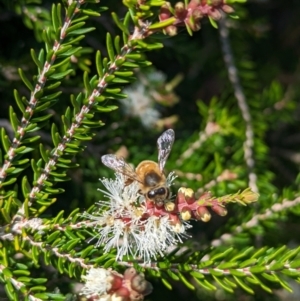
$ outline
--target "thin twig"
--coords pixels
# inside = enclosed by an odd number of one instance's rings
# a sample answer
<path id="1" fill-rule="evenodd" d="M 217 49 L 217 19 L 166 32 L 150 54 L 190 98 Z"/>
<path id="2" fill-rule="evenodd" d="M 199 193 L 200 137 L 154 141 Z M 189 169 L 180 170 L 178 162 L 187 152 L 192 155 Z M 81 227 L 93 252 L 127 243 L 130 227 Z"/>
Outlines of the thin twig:
<path id="1" fill-rule="evenodd" d="M 207 183 L 202 187 L 198 189 L 196 193 L 200 194 L 200 193 L 202 194 L 211 189 L 211 188 L 224 181 L 228 181 L 233 180 L 237 178 L 237 174 L 227 169 L 225 169 L 221 174 L 214 179 Z"/>
<path id="2" fill-rule="evenodd" d="M 176 162 L 177 165 L 182 165 L 185 160 L 189 158 L 193 153 L 203 145 L 205 141 L 214 134 L 220 131 L 220 126 L 216 123 L 212 121 L 211 122 L 212 117 L 209 117 L 205 128 L 204 131 L 199 132 L 199 138 L 188 146 L 187 150 L 181 154 L 181 155 Z"/>
<path id="3" fill-rule="evenodd" d="M 300 204 L 300 197 L 297 198 L 291 201 L 287 200 L 283 200 L 283 202 L 274 204 L 271 208 L 260 214 L 255 215 L 248 221 L 235 228 L 232 233 L 227 233 L 223 234 L 220 238 L 213 240 L 211 243 L 212 246 L 217 246 L 221 245 L 225 242 L 231 241 L 236 235 L 241 233 L 247 230 L 259 225 L 260 221 L 265 221 L 270 219 L 275 216 L 279 213 L 283 211 L 296 206 Z"/>
<path id="4" fill-rule="evenodd" d="M 63 253 L 59 251 L 59 248 L 46 245 L 46 247 L 44 242 L 38 242 L 34 241 L 29 235 L 23 237 L 23 240 L 28 242 L 30 245 L 38 248 L 45 254 L 48 252 L 50 252 L 56 256 L 58 258 L 62 258 L 67 261 L 71 263 L 73 263 L 80 267 L 84 269 L 89 269 L 93 267 L 93 265 L 86 264 L 84 258 L 77 257 L 73 257 L 73 256 L 67 253 Z"/>
<path id="5" fill-rule="evenodd" d="M 219 22 L 219 30 L 223 53 L 225 63 L 228 71 L 229 79 L 232 85 L 234 90 L 234 94 L 237 100 L 241 113 L 246 125 L 246 129 L 245 133 L 246 139 L 244 143 L 244 156 L 247 167 L 248 168 L 249 186 L 254 192 L 258 193 L 257 180 L 257 176 L 254 171 L 255 163 L 253 156 L 254 138 L 254 134 L 250 112 L 248 104 L 240 82 L 237 69 L 235 65 L 232 51 L 229 39 L 229 31 L 226 25 L 226 19 L 224 15 Z"/>
<path id="6" fill-rule="evenodd" d="M 246 267 L 240 268 L 236 268 L 232 269 L 224 268 L 221 269 L 217 267 L 220 264 L 211 265 L 207 268 L 199 268 L 198 265 L 192 264 L 185 264 L 191 271 L 195 271 L 204 275 L 214 275 L 214 272 L 222 274 L 224 276 L 228 276 L 232 275 L 232 270 L 242 273 L 246 276 L 252 276 L 253 274 L 251 270 L 255 264 Z M 158 263 L 154 262 L 149 263 L 139 263 L 139 266 L 148 269 L 156 271 L 163 271 L 165 268 L 160 267 Z M 283 266 L 276 270 L 282 271 L 287 270 L 291 272 L 299 272 L 300 268 L 292 268 L 288 259 Z M 174 263 L 167 267 L 168 271 L 169 270 L 176 273 L 182 273 L 180 268 L 180 264 Z M 136 263 L 122 261 L 117 263 L 126 267 L 134 267 Z M 272 270 L 272 265 L 264 264 L 265 272 L 271 274 L 275 273 L 273 269 Z"/>

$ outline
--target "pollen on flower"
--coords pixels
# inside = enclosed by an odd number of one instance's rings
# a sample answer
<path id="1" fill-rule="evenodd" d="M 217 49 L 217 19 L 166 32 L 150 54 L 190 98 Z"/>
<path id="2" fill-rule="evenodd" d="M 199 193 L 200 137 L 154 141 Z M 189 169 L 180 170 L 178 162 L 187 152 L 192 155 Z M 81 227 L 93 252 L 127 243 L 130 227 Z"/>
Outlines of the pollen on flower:
<path id="1" fill-rule="evenodd" d="M 106 178 L 100 179 L 105 188 L 100 190 L 104 195 L 104 199 L 98 203 L 99 207 L 95 212 L 91 213 L 84 212 L 83 216 L 89 219 L 95 227 L 95 235 L 90 240 L 96 240 L 95 247 L 102 247 L 104 252 L 107 253 L 116 248 L 116 260 L 122 260 L 124 256 L 130 256 L 137 260 L 148 262 L 164 254 L 169 248 L 183 242 L 183 238 L 188 238 L 187 230 L 192 227 L 189 222 L 193 219 L 204 222 L 208 222 L 211 218 L 211 214 L 208 209 L 209 208 L 221 216 L 227 215 L 226 203 L 230 202 L 239 202 L 243 204 L 257 200 L 258 195 L 247 189 L 242 192 L 217 198 L 212 196 L 211 192 L 205 192 L 200 196 L 196 197 L 194 192 L 189 188 L 179 188 L 177 195 L 164 200 L 163 205 L 157 203 L 140 192 L 140 183 L 133 181 L 129 186 L 126 177 L 122 174 L 117 172 L 114 179 L 108 179 Z M 176 176 L 171 172 L 167 177 L 165 186 L 170 187 Z"/>
<path id="2" fill-rule="evenodd" d="M 105 252 L 109 252 L 113 247 L 117 249 L 116 259 L 120 260 L 125 256 L 132 256 L 146 262 L 150 262 L 152 258 L 156 258 L 158 255 L 163 256 L 165 250 L 169 247 L 177 244 L 182 241 L 181 236 L 186 236 L 186 229 L 191 227 L 189 224 L 181 222 L 176 213 L 170 213 L 164 207 L 160 208 L 156 208 L 154 203 L 146 200 L 144 196 L 139 193 L 139 185 L 136 181 L 129 185 L 125 185 L 125 180 L 123 174 L 117 173 L 115 180 L 103 178 L 101 181 L 106 189 L 100 189 L 106 198 L 99 202 L 99 207 L 98 211 L 91 213 L 86 213 L 83 215 L 91 220 L 96 221 L 96 229 L 97 233 L 94 239 L 97 239 L 96 246 L 102 246 Z M 175 177 L 172 172 L 167 178 L 167 185 L 171 185 Z"/>

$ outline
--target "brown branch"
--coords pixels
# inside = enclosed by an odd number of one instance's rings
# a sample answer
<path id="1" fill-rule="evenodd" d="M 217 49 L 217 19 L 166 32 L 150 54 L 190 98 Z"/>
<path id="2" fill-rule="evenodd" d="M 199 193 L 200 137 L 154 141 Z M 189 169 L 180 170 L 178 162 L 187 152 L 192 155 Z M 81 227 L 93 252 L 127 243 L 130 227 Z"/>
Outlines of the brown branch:
<path id="1" fill-rule="evenodd" d="M 26 130 L 30 123 L 30 121 L 33 116 L 35 112 L 35 109 L 38 103 L 38 99 L 35 97 L 38 92 L 45 87 L 47 80 L 46 74 L 53 65 L 57 57 L 57 53 L 61 48 L 63 41 L 67 35 L 66 33 L 71 24 L 72 20 L 79 10 L 78 10 L 82 2 L 78 0 L 77 3 L 77 7 L 71 17 L 66 17 L 64 24 L 61 29 L 60 34 L 60 41 L 55 41 L 52 50 L 53 50 L 53 54 L 50 60 L 50 62 L 46 61 L 41 71 L 37 76 L 38 80 L 33 91 L 31 93 L 30 99 L 27 106 L 25 110 L 26 114 L 24 114 L 19 125 L 14 137 L 11 145 L 7 153 L 7 158 L 4 163 L 4 164 L 0 169 L 0 188 L 7 177 L 7 171 L 12 165 L 13 160 L 17 154 L 15 151 L 21 145 L 22 141 L 26 134 Z"/>
<path id="2" fill-rule="evenodd" d="M 238 75 L 238 71 L 235 64 L 231 47 L 229 39 L 229 31 L 226 23 L 226 19 L 225 14 L 219 21 L 219 31 L 222 47 L 224 59 L 228 72 L 229 79 L 232 85 L 237 102 L 246 125 L 245 133 L 246 139 L 244 143 L 244 156 L 245 160 L 248 170 L 248 174 L 249 186 L 254 192 L 258 193 L 257 180 L 257 176 L 254 171 L 255 164 L 253 152 L 254 144 L 254 134 L 251 115 L 245 94 L 244 94 L 242 86 Z"/>

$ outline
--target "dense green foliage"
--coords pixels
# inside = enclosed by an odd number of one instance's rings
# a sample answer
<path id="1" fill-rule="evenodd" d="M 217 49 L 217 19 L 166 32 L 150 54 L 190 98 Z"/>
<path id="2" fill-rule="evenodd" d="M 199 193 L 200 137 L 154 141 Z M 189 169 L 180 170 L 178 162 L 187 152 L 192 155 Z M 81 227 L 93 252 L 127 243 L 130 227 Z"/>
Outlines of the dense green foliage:
<path id="1" fill-rule="evenodd" d="M 163 300 L 167 298 L 201 300 L 273 300 L 282 298 L 300 283 L 299 217 L 300 213 L 299 182 L 299 71 L 297 17 L 300 12 L 300 4 L 296 1 L 248 1 L 227 1 L 236 11 L 220 21 L 210 18 L 201 18 L 201 30 L 195 32 L 191 24 L 179 28 L 176 36 L 167 36 L 163 32 L 171 23 L 159 22 L 158 15 L 163 1 L 143 1 L 143 5 L 136 5 L 137 1 L 88 1 L 84 3 L 69 1 L 16 0 L 0 3 L 1 44 L 0 51 L 1 134 L 0 213 L 0 300 L 75 300 L 76 290 L 83 274 L 94 265 L 123 272 L 134 258 L 126 258 L 121 262 L 115 261 L 115 252 L 103 253 L 103 247 L 95 247 L 89 239 L 98 233 L 81 214 L 86 210 L 91 214 L 103 198 L 99 178 L 114 177 L 114 173 L 101 163 L 101 156 L 108 153 L 117 153 L 135 165 L 146 159 L 157 160 L 156 140 L 164 129 L 174 128 L 176 139 L 166 166 L 167 171 L 175 171 L 178 176 L 172 188 L 174 195 L 179 187 L 190 187 L 200 195 L 208 191 L 218 198 L 243 191 L 249 187 L 260 195 L 258 202 L 247 206 L 238 206 L 236 198 L 229 199 L 226 218 L 213 213 L 210 222 L 192 221 L 188 239 L 165 256 L 160 256 L 150 264 L 134 264 L 135 269 L 143 271 L 155 289 L 145 300 Z M 231 71 L 236 68 L 236 77 Z"/>

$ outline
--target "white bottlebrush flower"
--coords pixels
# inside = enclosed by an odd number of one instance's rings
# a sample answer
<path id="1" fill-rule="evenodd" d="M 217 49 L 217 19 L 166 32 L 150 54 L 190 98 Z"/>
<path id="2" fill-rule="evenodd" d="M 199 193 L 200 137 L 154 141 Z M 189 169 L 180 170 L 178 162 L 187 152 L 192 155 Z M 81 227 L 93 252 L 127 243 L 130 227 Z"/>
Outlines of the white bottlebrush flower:
<path id="1" fill-rule="evenodd" d="M 82 278 L 85 283 L 80 293 L 90 299 L 100 301 L 142 301 L 146 295 L 150 294 L 153 288 L 151 284 L 145 278 L 144 273 L 139 273 L 133 268 L 129 268 L 125 270 L 124 275 L 120 274 L 115 271 L 110 269 L 106 270 L 102 268 L 92 268 L 87 271 L 87 275 L 82 277 Z"/>
<path id="2" fill-rule="evenodd" d="M 121 260 L 123 256 L 130 255 L 150 263 L 151 257 L 156 258 L 157 254 L 163 256 L 163 252 L 169 247 L 175 245 L 180 242 L 182 242 L 181 238 L 186 236 L 186 229 L 191 226 L 187 223 L 183 223 L 178 220 L 178 224 L 174 224 L 169 217 L 169 212 L 160 211 L 160 214 L 153 214 L 153 211 L 147 209 L 147 204 L 144 196 L 139 194 L 139 186 L 137 182 L 134 182 L 129 185 L 125 186 L 123 174 L 116 173 L 116 179 L 102 179 L 101 181 L 107 190 L 101 190 L 107 198 L 107 200 L 101 201 L 99 211 L 92 214 L 83 214 L 88 218 L 97 222 L 98 234 L 95 238 L 99 238 L 96 244 L 98 246 L 102 245 L 105 252 L 109 252 L 112 248 L 117 248 L 117 259 Z M 167 185 L 171 185 L 175 175 L 170 174 L 167 179 Z"/>
<path id="3" fill-rule="evenodd" d="M 154 84 L 158 84 L 162 85 L 161 84 L 166 82 L 166 75 L 163 73 L 159 71 L 155 70 L 153 70 L 153 71 L 146 74 L 148 81 L 152 83 L 152 84 L 156 83 Z"/>
<path id="4" fill-rule="evenodd" d="M 81 291 L 81 294 L 87 296 L 87 297 L 96 296 L 103 296 L 101 297 L 105 299 L 98 299 L 101 300 L 110 300 L 110 295 L 106 294 L 111 290 L 113 283 L 114 279 L 114 275 L 108 270 L 106 270 L 102 268 L 91 268 L 87 273 L 87 275 L 81 277 L 85 282 L 85 284 Z"/>
<path id="5" fill-rule="evenodd" d="M 145 262 L 151 262 L 151 257 L 156 258 L 157 253 L 162 257 L 164 252 L 168 248 L 177 244 L 182 241 L 180 235 L 186 236 L 185 231 L 187 227 L 183 227 L 181 233 L 175 231 L 175 227 L 171 224 L 168 215 L 160 217 L 154 216 L 149 217 L 147 221 L 144 225 L 143 233 L 139 237 L 140 241 L 139 241 L 137 253 L 143 258 Z"/>
<path id="6" fill-rule="evenodd" d="M 146 90 L 144 85 L 140 84 L 138 85 L 134 85 L 131 87 L 124 90 L 124 91 L 129 97 L 121 102 L 123 106 L 126 115 L 140 118 L 143 125 L 147 128 L 152 128 L 157 122 L 161 118 L 160 114 L 154 107 L 154 101 Z"/>

